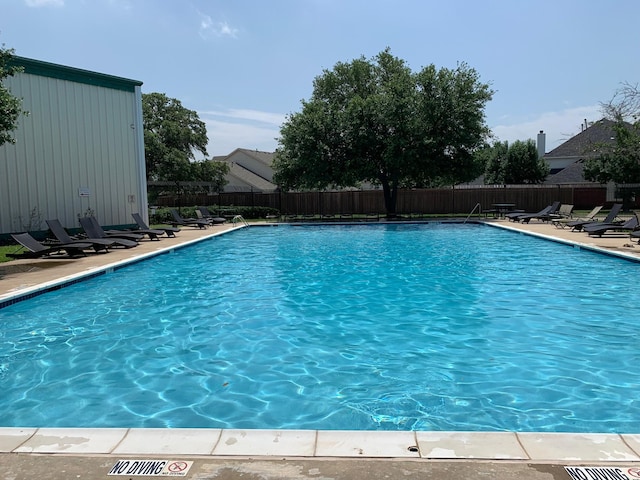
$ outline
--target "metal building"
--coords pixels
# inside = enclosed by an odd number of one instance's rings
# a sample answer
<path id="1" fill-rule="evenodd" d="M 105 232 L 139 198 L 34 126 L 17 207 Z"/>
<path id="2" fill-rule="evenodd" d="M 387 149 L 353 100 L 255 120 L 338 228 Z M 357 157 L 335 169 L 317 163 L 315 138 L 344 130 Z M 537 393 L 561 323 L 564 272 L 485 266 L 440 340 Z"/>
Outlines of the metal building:
<path id="1" fill-rule="evenodd" d="M 20 117 L 18 127 L 13 133 L 16 143 L 0 145 L 0 235 L 13 232 L 46 230 L 45 219 L 58 218 L 66 228 L 78 228 L 78 217 L 93 213 L 103 225 L 132 224 L 131 213 L 139 212 L 147 219 L 147 202 L 141 91 L 142 82 L 20 57 L 13 57 L 11 63 L 23 67 L 23 71 L 2 81 L 12 94 L 23 99 L 22 108 L 29 113 Z"/>

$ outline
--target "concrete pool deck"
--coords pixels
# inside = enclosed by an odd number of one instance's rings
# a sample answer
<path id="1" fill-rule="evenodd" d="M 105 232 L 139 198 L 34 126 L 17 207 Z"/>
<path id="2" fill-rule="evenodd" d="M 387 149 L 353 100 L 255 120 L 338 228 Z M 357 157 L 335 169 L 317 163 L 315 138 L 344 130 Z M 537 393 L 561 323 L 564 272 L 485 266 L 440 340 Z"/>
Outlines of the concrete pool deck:
<path id="1" fill-rule="evenodd" d="M 154 459 L 175 461 L 176 474 L 186 465 L 189 469 L 184 478 L 210 479 L 369 478 L 443 478 L 559 479 L 578 478 L 640 478 L 640 474 L 627 469 L 640 467 L 640 424 L 637 434 L 619 435 L 613 434 L 516 433 L 512 432 L 401 432 L 285 430 L 169 429 L 106 429 L 0 428 L 0 478 L 106 478 L 110 472 L 129 478 L 135 475 L 134 462 Z M 159 242 L 144 241 L 134 249 L 115 249 L 107 254 L 97 254 L 78 259 L 57 258 L 33 260 L 18 260 L 0 264 L 0 302 L 5 302 L 17 296 L 30 295 L 49 288 L 150 256 L 168 252 L 181 246 L 240 227 L 224 224 L 203 230 L 184 228 L 176 238 L 164 238 Z M 640 245 L 630 241 L 628 236 L 595 238 L 542 223 L 519 224 L 500 220 L 489 220 L 492 225 L 521 231 L 577 246 L 640 260 Z M 609 468 L 605 473 L 575 471 L 571 476 L 564 467 L 573 465 L 598 466 Z M 141 472 L 151 471 L 154 463 L 139 464 Z M 623 472 L 619 477 L 598 475 L 613 474 Z"/>

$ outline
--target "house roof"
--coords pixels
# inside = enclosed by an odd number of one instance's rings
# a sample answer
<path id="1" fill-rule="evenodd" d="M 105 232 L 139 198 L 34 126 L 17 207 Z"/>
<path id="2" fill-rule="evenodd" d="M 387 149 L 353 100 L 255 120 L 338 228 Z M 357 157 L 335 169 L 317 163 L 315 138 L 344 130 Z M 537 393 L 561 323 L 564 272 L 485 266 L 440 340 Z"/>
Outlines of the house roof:
<path id="1" fill-rule="evenodd" d="M 247 149 L 243 148 L 238 148 L 223 158 L 228 160 L 232 158 L 236 152 L 241 152 L 262 163 L 270 167 L 271 167 L 274 159 L 275 153 L 256 150 Z"/>
<path id="2" fill-rule="evenodd" d="M 544 183 L 547 184 L 569 184 L 592 183 L 584 179 L 584 160 L 580 159 L 561 170 L 557 173 L 548 176 Z"/>
<path id="3" fill-rule="evenodd" d="M 251 188 L 260 191 L 273 191 L 277 189 L 276 185 L 250 171 L 247 169 L 236 163 L 229 163 L 230 170 L 228 175 L 236 178 L 242 182 L 247 184 L 247 188 Z"/>
<path id="4" fill-rule="evenodd" d="M 615 142 L 615 134 L 613 130 L 613 126 L 615 122 L 605 119 L 601 119 L 554 149 L 542 157 L 547 159 L 560 157 L 565 158 L 575 157 L 578 158 L 585 158 L 597 155 L 602 144 Z"/>

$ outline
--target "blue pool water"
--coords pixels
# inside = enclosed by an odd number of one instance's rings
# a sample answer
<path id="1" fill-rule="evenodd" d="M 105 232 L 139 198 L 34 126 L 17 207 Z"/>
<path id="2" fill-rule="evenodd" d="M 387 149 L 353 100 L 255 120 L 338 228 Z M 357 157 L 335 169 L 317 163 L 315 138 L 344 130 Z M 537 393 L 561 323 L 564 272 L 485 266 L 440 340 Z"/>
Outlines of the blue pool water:
<path id="1" fill-rule="evenodd" d="M 486 430 L 602 432 L 637 432 L 640 424 L 640 350 L 638 346 L 640 291 L 636 286 L 640 265 L 562 245 L 481 225 L 424 225 L 296 227 L 290 226 L 243 229 L 0 309 L 0 426 L 278 428 L 404 430 Z"/>

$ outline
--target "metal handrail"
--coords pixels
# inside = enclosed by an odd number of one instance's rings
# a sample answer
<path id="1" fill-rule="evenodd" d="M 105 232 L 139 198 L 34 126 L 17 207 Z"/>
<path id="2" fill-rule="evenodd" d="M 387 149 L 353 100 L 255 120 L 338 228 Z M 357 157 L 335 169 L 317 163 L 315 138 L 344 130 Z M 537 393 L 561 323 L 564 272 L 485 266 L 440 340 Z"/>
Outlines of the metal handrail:
<path id="1" fill-rule="evenodd" d="M 244 219 L 242 215 L 235 215 L 232 220 L 232 222 L 234 225 L 238 223 L 242 223 L 243 225 L 248 227 L 249 226 L 248 222 Z"/>
<path id="2" fill-rule="evenodd" d="M 478 208 L 478 212 L 481 213 L 482 209 L 481 204 L 479 203 L 477 203 L 473 208 L 472 210 L 466 218 L 464 222 L 462 223 L 466 223 L 477 208 Z"/>

